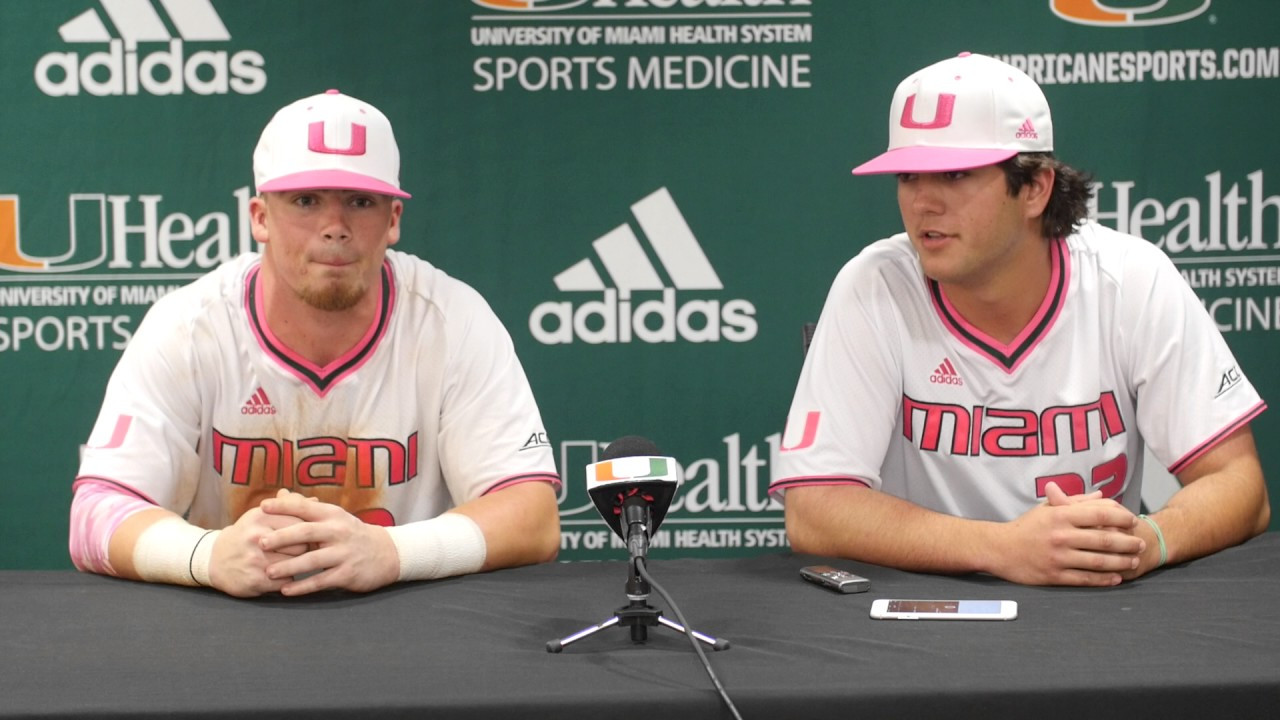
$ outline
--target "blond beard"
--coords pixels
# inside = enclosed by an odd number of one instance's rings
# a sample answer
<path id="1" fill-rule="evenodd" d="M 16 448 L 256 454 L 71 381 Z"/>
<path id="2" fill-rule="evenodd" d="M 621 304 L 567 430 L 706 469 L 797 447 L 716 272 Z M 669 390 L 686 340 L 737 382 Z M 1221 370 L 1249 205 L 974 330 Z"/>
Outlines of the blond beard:
<path id="1" fill-rule="evenodd" d="M 319 310 L 333 312 L 347 310 L 355 306 L 364 295 L 364 289 L 355 284 L 335 283 L 327 283 L 321 288 L 306 287 L 297 292 L 299 298 L 312 307 Z"/>

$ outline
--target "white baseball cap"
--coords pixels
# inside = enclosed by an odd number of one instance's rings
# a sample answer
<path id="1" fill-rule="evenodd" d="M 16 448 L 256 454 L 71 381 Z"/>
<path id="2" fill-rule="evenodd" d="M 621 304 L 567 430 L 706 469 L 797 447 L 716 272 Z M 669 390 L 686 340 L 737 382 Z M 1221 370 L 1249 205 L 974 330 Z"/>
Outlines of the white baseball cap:
<path id="1" fill-rule="evenodd" d="M 852 170 L 856 174 L 943 172 L 976 168 L 1001 162 L 1020 152 L 1052 152 L 1052 125 L 1049 105 L 1039 86 L 1019 69 L 988 56 L 966 52 L 929 66 L 907 77 L 897 87 L 890 109 L 889 150 Z"/>
<path id="2" fill-rule="evenodd" d="M 390 123 L 384 114 L 369 104 L 334 90 L 301 99 L 279 110 L 263 130 L 253 156 L 255 183 L 258 193 L 310 189 L 350 189 L 408 198 L 409 194 L 401 190 L 399 180 L 400 156 Z"/>

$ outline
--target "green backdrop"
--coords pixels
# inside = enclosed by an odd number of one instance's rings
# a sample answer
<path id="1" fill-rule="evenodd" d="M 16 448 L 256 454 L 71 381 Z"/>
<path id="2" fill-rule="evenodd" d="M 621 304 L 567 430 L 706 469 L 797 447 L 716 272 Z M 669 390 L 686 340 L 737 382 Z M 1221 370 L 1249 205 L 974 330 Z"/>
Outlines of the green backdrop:
<path id="1" fill-rule="evenodd" d="M 507 325 L 530 377 L 565 475 L 563 559 L 618 557 L 583 488 L 582 466 L 618 435 L 645 434 L 685 466 L 686 485 L 655 543 L 655 556 L 740 554 L 784 547 L 780 509 L 764 494 L 801 357 L 800 325 L 816 318 L 833 274 L 860 248 L 899 229 L 892 178 L 853 178 L 848 170 L 886 144 L 888 103 L 898 80 L 919 67 L 968 49 L 1007 58 L 1040 80 L 1054 109 L 1058 155 L 1098 177 L 1097 217 L 1163 246 L 1193 283 L 1263 397 L 1275 403 L 1280 385 L 1268 362 L 1280 346 L 1280 148 L 1268 119 L 1280 110 L 1280 6 L 1270 0 L 1105 0 L 1111 11 L 1090 0 L 812 0 L 0 0 L 0 431 L 0 568 L 64 568 L 69 487 L 111 367 L 154 298 L 250 246 L 245 213 L 256 136 L 275 108 L 332 87 L 380 106 L 398 129 L 408 201 L 402 244 L 481 290 Z M 1254 423 L 1273 496 L 1280 494 L 1275 410 Z"/>

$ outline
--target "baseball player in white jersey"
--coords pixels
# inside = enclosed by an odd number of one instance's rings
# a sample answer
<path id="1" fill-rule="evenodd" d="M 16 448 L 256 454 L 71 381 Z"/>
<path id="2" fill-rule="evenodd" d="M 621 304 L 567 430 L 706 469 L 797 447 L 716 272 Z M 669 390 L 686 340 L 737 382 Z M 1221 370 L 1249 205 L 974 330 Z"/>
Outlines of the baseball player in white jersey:
<path id="1" fill-rule="evenodd" d="M 250 203 L 252 229 L 262 253 L 241 256 L 157 302 L 142 322 L 113 373 L 74 486 L 70 544 L 73 561 L 80 569 L 151 581 L 211 586 L 240 597 L 278 591 L 291 596 L 334 587 L 364 592 L 400 580 L 431 578 L 550 560 L 558 550 L 559 529 L 555 490 L 559 480 L 537 407 L 508 333 L 478 292 L 419 258 L 388 249 L 399 239 L 403 192 L 399 185 L 399 154 L 389 121 L 369 104 L 331 90 L 286 106 L 267 124 L 253 156 L 258 194 Z"/>
<path id="2" fill-rule="evenodd" d="M 1089 178 L 1054 158 L 1050 109 L 1039 87 L 1021 71 L 989 57 L 966 53 L 922 69 L 899 84 L 890 111 L 890 150 L 853 170 L 855 174 L 895 173 L 905 232 L 872 244 L 847 263 L 833 283 L 798 382 L 771 491 L 784 498 L 788 534 L 796 550 L 928 572 L 985 572 L 1026 584 L 1113 585 L 1171 562 L 1185 561 L 1243 541 L 1266 529 L 1271 511 L 1248 422 L 1265 408 L 1203 307 L 1162 252 L 1146 241 L 1085 221 Z M 1184 486 L 1157 513 L 1139 514 L 1144 441 Z"/>

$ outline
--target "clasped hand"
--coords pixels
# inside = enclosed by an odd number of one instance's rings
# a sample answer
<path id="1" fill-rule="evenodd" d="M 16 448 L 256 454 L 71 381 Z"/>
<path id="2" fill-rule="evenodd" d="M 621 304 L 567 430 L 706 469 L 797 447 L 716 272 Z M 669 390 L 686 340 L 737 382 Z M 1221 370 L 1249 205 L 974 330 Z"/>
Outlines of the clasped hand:
<path id="1" fill-rule="evenodd" d="M 281 489 L 276 496 L 265 500 L 222 531 L 215 544 L 210 562 L 210 582 L 217 588 L 233 596 L 250 597 L 277 591 L 287 596 L 301 595 L 328 589 L 342 589 L 360 592 L 373 590 L 396 581 L 399 575 L 399 556 L 391 538 L 384 528 L 364 523 L 341 507 Z"/>
<path id="2" fill-rule="evenodd" d="M 1096 492 L 1084 495 L 1068 496 L 1054 482 L 1046 486 L 1046 500 L 1004 526 L 1006 537 L 994 573 L 1011 581 L 1032 585 L 1112 586 L 1136 575 L 1145 542 L 1133 533 L 1139 519 L 1128 509 Z"/>

